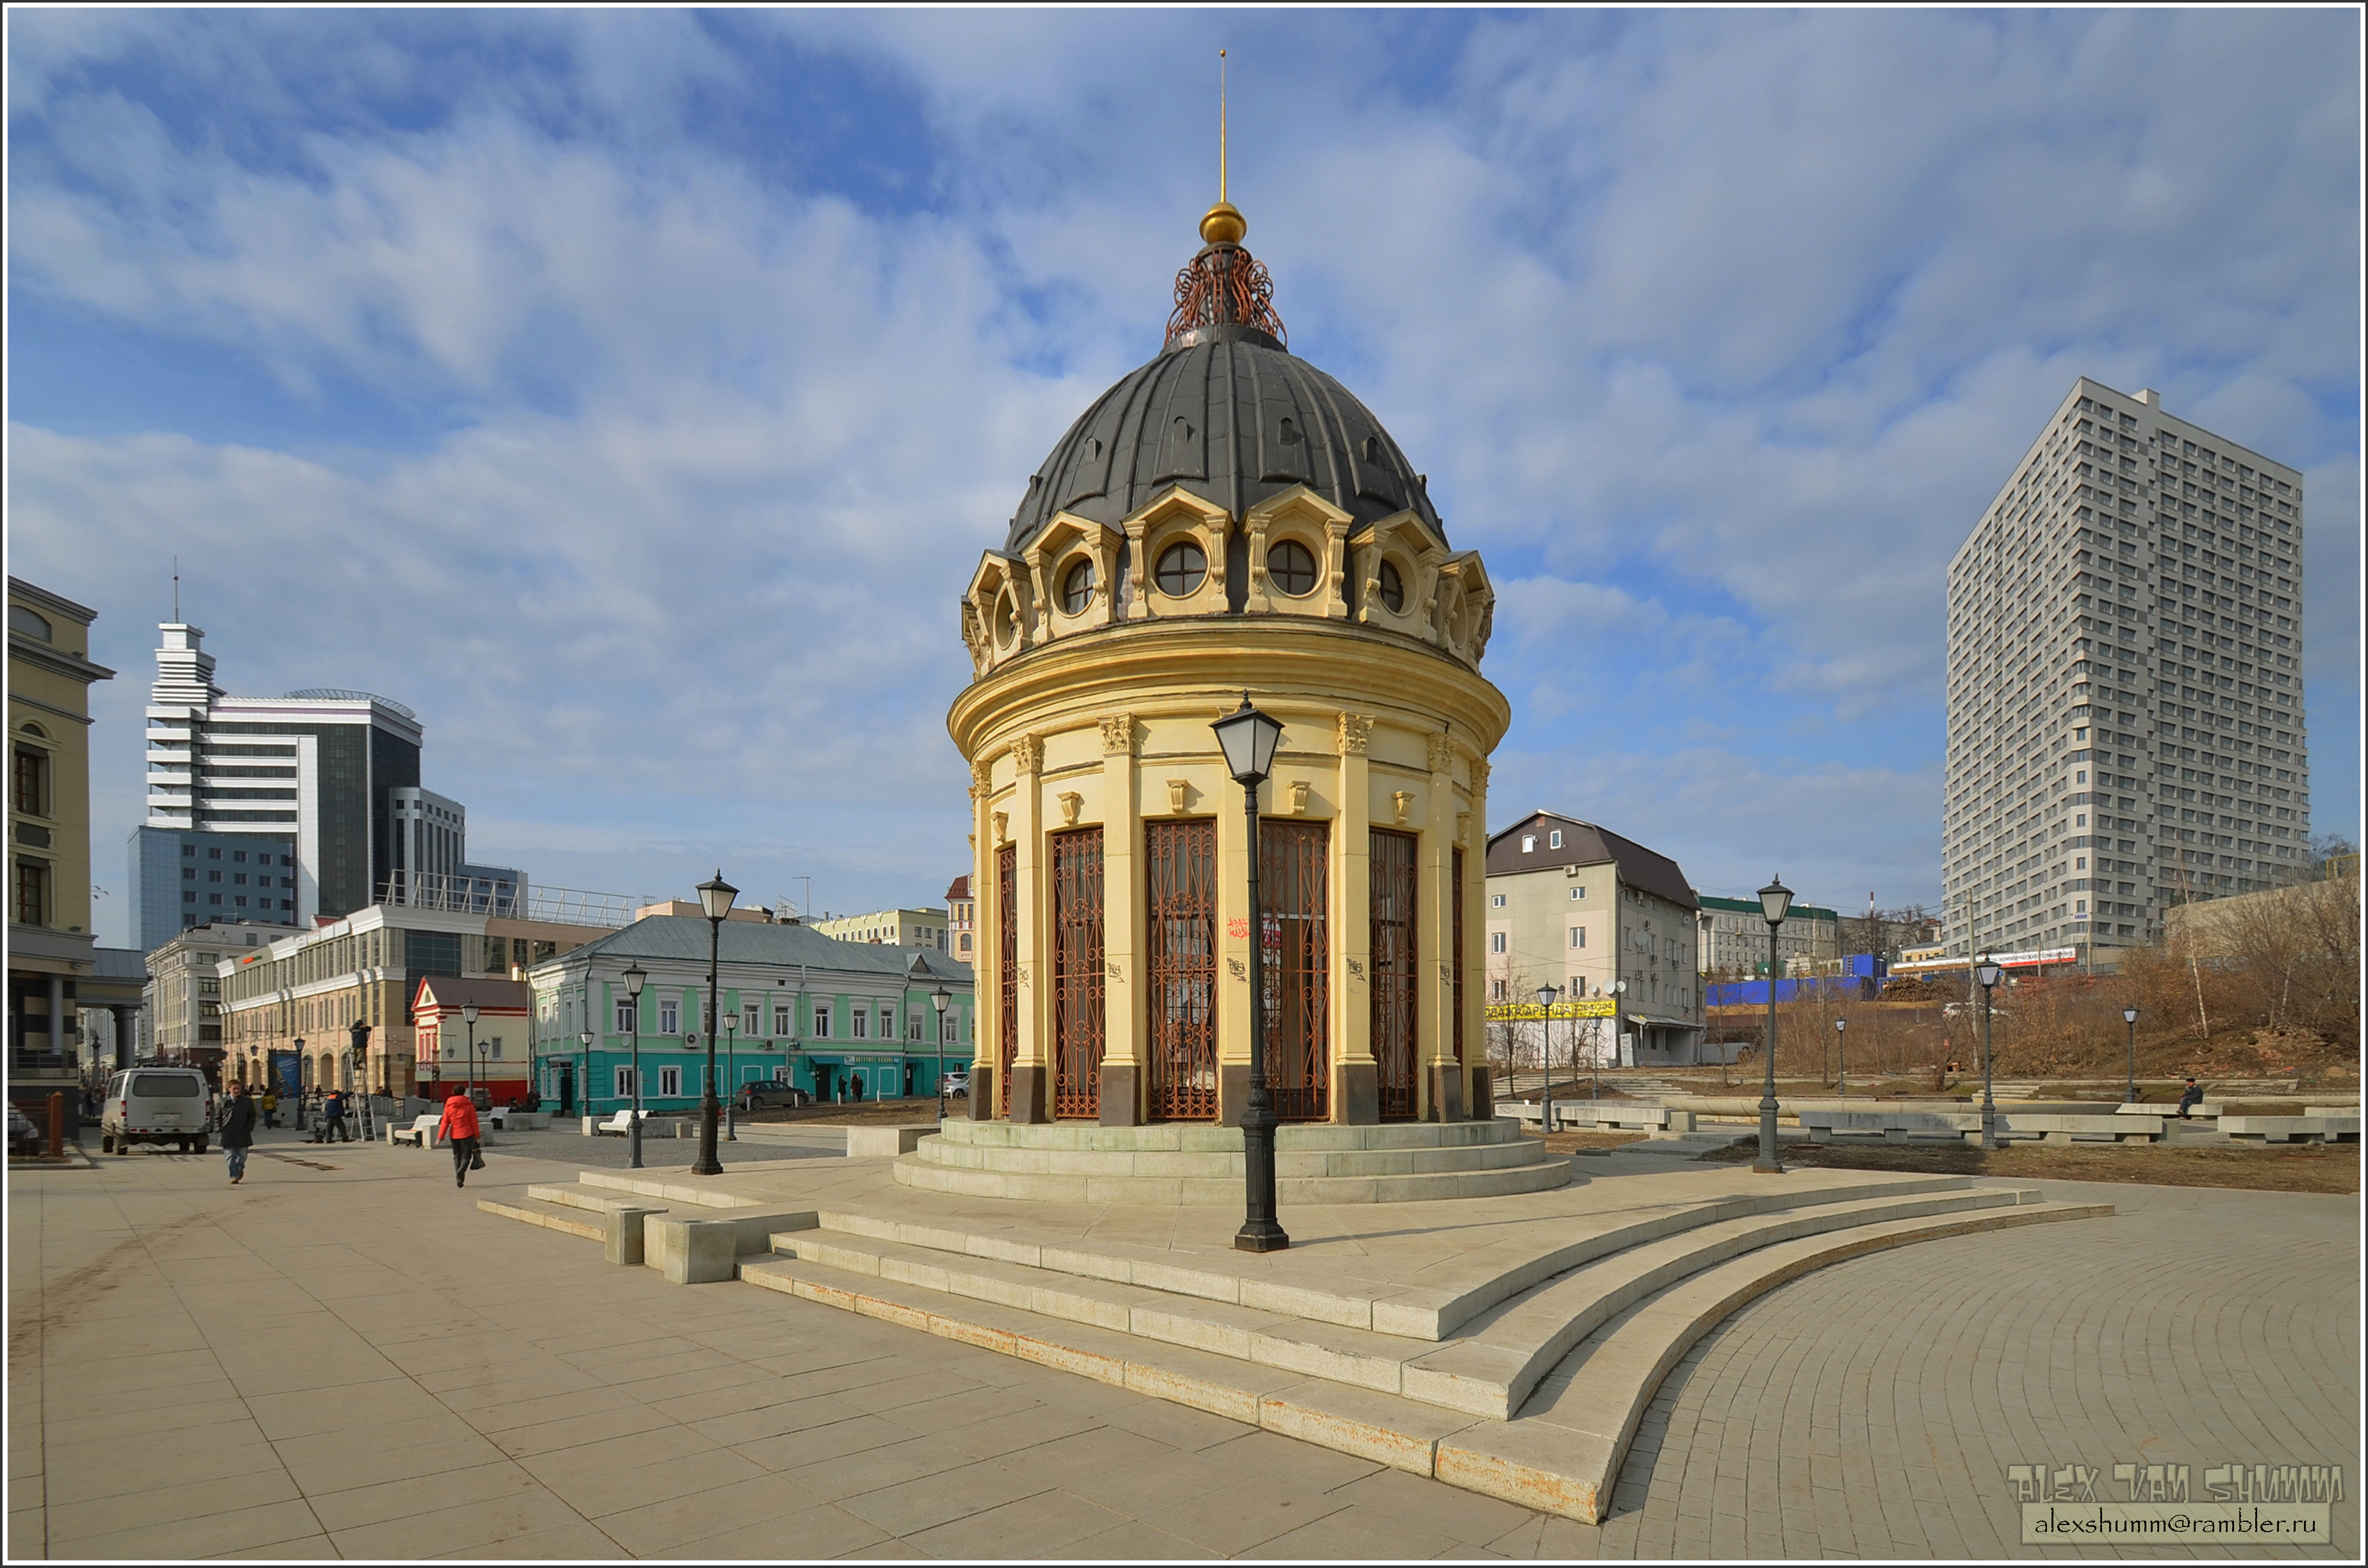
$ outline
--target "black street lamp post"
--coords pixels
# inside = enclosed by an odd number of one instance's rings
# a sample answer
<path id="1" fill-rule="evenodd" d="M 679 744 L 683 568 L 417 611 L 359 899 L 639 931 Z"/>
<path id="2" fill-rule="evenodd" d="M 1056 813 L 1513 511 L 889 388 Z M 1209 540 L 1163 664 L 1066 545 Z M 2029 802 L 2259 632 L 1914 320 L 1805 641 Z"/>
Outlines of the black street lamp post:
<path id="1" fill-rule="evenodd" d="M 1847 1098 L 1846 1018 L 1837 1017 L 1835 1021 L 1838 1073 L 1838 1097 Z"/>
<path id="2" fill-rule="evenodd" d="M 648 975 L 635 964 L 625 970 L 620 977 L 629 999 L 631 1015 L 631 1098 L 629 1119 L 630 1168 L 643 1169 L 642 1147 L 643 1090 L 638 1060 L 639 1028 L 638 999 Z M 588 1099 L 589 1081 L 586 1085 Z"/>
<path id="3" fill-rule="evenodd" d="M 1996 1111 L 1993 1092 L 1991 1034 L 1991 994 L 2002 973 L 2001 967 L 1985 953 L 1974 971 L 1980 991 L 1980 1039 L 1983 1068 L 1982 1146 L 1987 1151 L 1997 1151 Z"/>
<path id="4" fill-rule="evenodd" d="M 700 1156 L 691 1168 L 693 1175 L 716 1176 L 723 1172 L 716 1146 L 721 1107 L 715 1089 L 715 1056 L 713 1042 L 718 1024 L 720 927 L 732 907 L 737 890 L 722 881 L 720 868 L 713 878 L 697 888 L 704 914 L 711 923 L 711 960 L 708 981 L 707 1069 L 704 1088 Z"/>
<path id="5" fill-rule="evenodd" d="M 723 1017 L 726 1041 L 726 1087 L 730 1092 L 724 1101 L 724 1138 L 736 1142 L 736 1119 L 735 1115 L 738 1083 L 736 1077 L 736 1037 L 738 1019 L 737 1013 L 726 1013 Z"/>
<path id="6" fill-rule="evenodd" d="M 354 1078 L 359 1089 L 363 1140 L 367 1143 L 374 1141 L 375 1135 L 370 1088 L 367 1077 L 368 1046 L 372 1026 L 358 1021 L 349 1026 Z"/>
<path id="7" fill-rule="evenodd" d="M 930 1000 L 936 1015 L 939 1050 L 936 1059 L 938 1062 L 939 1119 L 942 1124 L 947 1115 L 946 1074 L 943 1067 L 943 1048 L 946 1043 L 946 1015 L 951 998 L 950 992 L 940 983 L 931 994 Z"/>
<path id="8" fill-rule="evenodd" d="M 2123 1014 L 2128 1031 L 2128 1071 L 2125 1101 L 2134 1105 L 2137 1100 L 2138 1093 L 2135 1082 L 2135 1027 L 2141 1011 L 2134 1006 L 2123 1008 Z"/>
<path id="9" fill-rule="evenodd" d="M 1551 1086 L 1551 1012 L 1553 1004 L 1560 994 L 1560 988 L 1545 983 L 1537 987 L 1535 994 L 1541 1009 L 1542 1118 L 1542 1134 L 1549 1134 L 1554 1131 L 1553 1100 Z"/>
<path id="10" fill-rule="evenodd" d="M 1777 1154 L 1777 1105 L 1774 1070 L 1778 1027 L 1776 998 L 1779 969 L 1779 934 L 1793 893 L 1782 883 L 1780 876 L 1758 894 L 1769 930 L 1770 948 L 1763 1095 L 1759 1108 L 1760 1119 L 1759 1153 L 1752 1167 L 1757 1174 L 1783 1174 L 1784 1168 Z"/>
<path id="11" fill-rule="evenodd" d="M 472 1029 L 481 1014 L 478 1004 L 470 1003 L 464 1005 L 461 1010 L 466 1028 L 466 1046 L 469 1099 L 474 1104 L 476 1085 L 475 1074 L 475 1049 Z"/>
<path id="12" fill-rule="evenodd" d="M 1235 1240 L 1237 1249 L 1258 1253 L 1286 1249 L 1291 1244 L 1276 1215 L 1275 1140 L 1277 1124 L 1266 1070 L 1266 1006 L 1263 956 L 1265 932 L 1259 889 L 1259 787 L 1269 776 L 1282 727 L 1280 722 L 1252 707 L 1246 691 L 1239 710 L 1213 724 L 1230 775 L 1244 789 L 1247 822 L 1251 1069 L 1247 1103 L 1241 1120 L 1245 1147 L 1246 1219 Z"/>

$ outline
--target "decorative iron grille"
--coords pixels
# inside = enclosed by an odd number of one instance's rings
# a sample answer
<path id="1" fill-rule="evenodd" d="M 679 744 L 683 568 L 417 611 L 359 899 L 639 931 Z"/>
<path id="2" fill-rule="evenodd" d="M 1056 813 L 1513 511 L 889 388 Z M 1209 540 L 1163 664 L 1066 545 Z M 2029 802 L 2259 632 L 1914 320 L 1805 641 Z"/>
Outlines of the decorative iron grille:
<path id="1" fill-rule="evenodd" d="M 1267 268 L 1239 246 L 1227 244 L 1208 246 L 1179 271 L 1175 283 L 1175 305 L 1166 333 L 1166 345 L 1171 347 L 1185 334 L 1199 328 L 1224 324 L 1246 324 L 1263 331 L 1287 346 L 1287 332 L 1272 304 L 1273 284 Z"/>
<path id="2" fill-rule="evenodd" d="M 1104 1045 L 1104 860 L 1102 830 L 1097 826 L 1053 835 L 1054 1037 L 1053 1114 L 1057 1118 L 1089 1118 L 1099 1116 L 1099 1069 Z"/>
<path id="3" fill-rule="evenodd" d="M 1411 1120 L 1417 1114 L 1417 1040 L 1416 838 L 1414 835 L 1372 828 L 1370 847 L 1372 1004 L 1372 1044 L 1377 1065 L 1379 1112 L 1383 1120 Z"/>
<path id="4" fill-rule="evenodd" d="M 1008 1119 L 1012 1108 L 1011 1082 L 1016 1061 L 1018 1024 L 1017 976 L 1018 930 L 1016 844 L 1006 844 L 996 852 L 996 934 L 997 948 L 997 1017 L 1000 1072 L 996 1089 Z"/>
<path id="5" fill-rule="evenodd" d="M 1214 870 L 1215 823 L 1202 820 L 1147 823 L 1144 829 L 1148 929 L 1149 1115 L 1156 1119 L 1215 1119 L 1220 1110 L 1217 1042 L 1214 1017 L 1216 981 Z"/>
<path id="6" fill-rule="evenodd" d="M 1326 884 L 1327 824 L 1269 821 L 1260 824 L 1260 865 L 1264 995 L 1269 1082 L 1276 1115 L 1288 1120 L 1321 1120 L 1328 1117 L 1328 938 Z"/>

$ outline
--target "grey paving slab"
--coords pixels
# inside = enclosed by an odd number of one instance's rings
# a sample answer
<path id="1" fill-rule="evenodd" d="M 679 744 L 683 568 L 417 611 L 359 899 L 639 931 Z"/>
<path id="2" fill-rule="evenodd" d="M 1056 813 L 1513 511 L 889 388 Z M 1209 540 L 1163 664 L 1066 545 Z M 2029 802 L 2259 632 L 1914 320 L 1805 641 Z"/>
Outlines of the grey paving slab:
<path id="1" fill-rule="evenodd" d="M 9 1183 L 11 1557 L 365 1556 L 514 1559 L 1047 1556 L 1089 1560 L 1255 1556 L 2020 1556 L 2002 1467 L 2035 1457 L 2340 1463 L 2358 1475 L 2357 1200 L 2113 1187 L 2118 1213 L 2056 1252 L 2012 1233 L 1954 1239 L 1845 1263 L 1774 1290 L 1702 1341 L 1650 1407 L 1602 1527 L 1578 1526 L 1052 1369 L 740 1285 L 670 1288 L 652 1270 L 607 1268 L 586 1243 L 477 1213 L 472 1200 L 575 1173 L 500 1152 L 466 1194 L 438 1179 L 439 1163 L 363 1145 L 304 1153 L 331 1170 L 258 1159 L 234 1190 L 211 1158 L 102 1161 L 96 1171 L 19 1175 Z M 1099 1238 L 1172 1246 L 1196 1225 L 1137 1213 L 1106 1226 L 1079 1211 L 1060 1221 Z M 1469 1249 L 1392 1240 L 1390 1267 L 1425 1268 Z M 181 1390 L 165 1409 L 134 1407 L 125 1393 Z"/>

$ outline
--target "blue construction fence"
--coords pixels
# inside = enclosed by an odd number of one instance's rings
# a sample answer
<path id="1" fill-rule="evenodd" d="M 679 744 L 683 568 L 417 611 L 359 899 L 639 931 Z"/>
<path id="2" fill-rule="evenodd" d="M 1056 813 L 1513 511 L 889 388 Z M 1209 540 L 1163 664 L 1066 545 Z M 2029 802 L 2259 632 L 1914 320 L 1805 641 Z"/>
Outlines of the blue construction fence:
<path id="1" fill-rule="evenodd" d="M 1873 1000 L 1880 993 L 1888 974 L 1887 961 L 1877 955 L 1862 954 L 1845 958 L 1840 974 L 1775 979 L 1775 999 L 1777 1003 L 1814 1000 L 1821 996 L 1835 1000 Z M 1770 981 L 1756 980 L 1706 984 L 1704 991 L 1704 1006 L 1768 1006 Z"/>

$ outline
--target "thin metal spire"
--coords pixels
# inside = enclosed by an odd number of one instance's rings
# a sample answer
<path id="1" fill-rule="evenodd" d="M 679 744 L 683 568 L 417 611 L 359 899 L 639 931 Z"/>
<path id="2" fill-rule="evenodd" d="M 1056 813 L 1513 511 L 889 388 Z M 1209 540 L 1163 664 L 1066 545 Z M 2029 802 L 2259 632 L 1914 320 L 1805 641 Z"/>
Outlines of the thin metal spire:
<path id="1" fill-rule="evenodd" d="M 1221 137 L 1220 202 L 1228 201 L 1228 142 L 1226 70 L 1226 51 L 1221 48 Z"/>
<path id="2" fill-rule="evenodd" d="M 180 577 L 177 568 L 177 554 L 173 559 L 173 599 L 174 619 L 176 624 L 180 623 L 179 585 Z"/>

